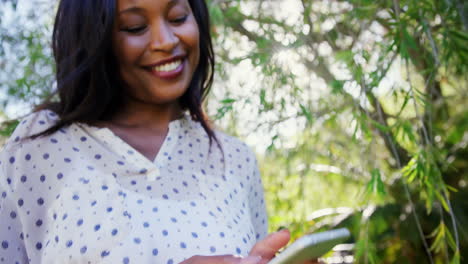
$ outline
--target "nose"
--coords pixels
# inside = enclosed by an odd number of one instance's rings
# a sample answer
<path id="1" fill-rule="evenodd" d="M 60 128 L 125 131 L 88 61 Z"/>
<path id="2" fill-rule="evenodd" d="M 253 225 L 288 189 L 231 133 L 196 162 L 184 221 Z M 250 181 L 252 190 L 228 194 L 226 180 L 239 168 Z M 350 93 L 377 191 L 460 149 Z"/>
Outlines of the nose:
<path id="1" fill-rule="evenodd" d="M 180 40 L 179 40 L 171 26 L 166 23 L 163 22 L 158 25 L 154 26 L 151 32 L 151 49 L 157 51 L 172 51 L 178 44 Z"/>

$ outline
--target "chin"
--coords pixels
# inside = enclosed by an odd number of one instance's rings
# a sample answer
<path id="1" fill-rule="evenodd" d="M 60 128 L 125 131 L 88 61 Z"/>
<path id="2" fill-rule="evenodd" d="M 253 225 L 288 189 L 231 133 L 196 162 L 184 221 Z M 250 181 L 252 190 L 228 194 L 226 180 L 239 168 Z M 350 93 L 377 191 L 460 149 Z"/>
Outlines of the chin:
<path id="1" fill-rule="evenodd" d="M 180 90 L 173 90 L 170 92 L 164 91 L 166 92 L 152 93 L 150 97 L 145 97 L 141 98 L 144 100 L 148 100 L 150 98 L 151 103 L 158 104 L 168 104 L 176 102 L 184 95 L 187 90 L 188 89 L 182 89 Z"/>

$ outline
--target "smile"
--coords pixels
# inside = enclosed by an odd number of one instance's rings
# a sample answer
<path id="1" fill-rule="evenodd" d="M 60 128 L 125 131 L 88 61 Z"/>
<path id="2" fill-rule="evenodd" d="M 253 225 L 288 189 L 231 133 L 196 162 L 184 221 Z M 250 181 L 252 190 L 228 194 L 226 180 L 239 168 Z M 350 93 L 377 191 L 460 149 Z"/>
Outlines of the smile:
<path id="1" fill-rule="evenodd" d="M 178 60 L 161 65 L 160 65 L 153 67 L 152 68 L 153 71 L 160 72 L 170 72 L 175 70 L 181 66 L 182 62 L 182 60 L 180 59 Z"/>
<path id="2" fill-rule="evenodd" d="M 184 64 L 185 59 L 183 58 L 177 58 L 174 60 L 168 61 L 165 63 L 153 66 L 151 66 L 147 68 L 152 75 L 162 79 L 171 80 L 179 77 L 183 72 L 185 63 Z"/>

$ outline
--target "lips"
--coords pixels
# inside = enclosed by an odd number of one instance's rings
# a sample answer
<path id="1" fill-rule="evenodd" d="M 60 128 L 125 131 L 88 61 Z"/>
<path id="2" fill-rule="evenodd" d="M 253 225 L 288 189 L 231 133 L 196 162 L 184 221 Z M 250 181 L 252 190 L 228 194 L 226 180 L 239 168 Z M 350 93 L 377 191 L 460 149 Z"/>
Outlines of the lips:
<path id="1" fill-rule="evenodd" d="M 147 68 L 151 74 L 157 77 L 164 79 L 172 79 L 176 78 L 180 75 L 181 75 L 184 69 L 185 61 L 186 61 L 185 56 L 176 56 L 159 62 L 158 63 L 146 66 L 145 68 Z"/>
<path id="2" fill-rule="evenodd" d="M 158 72 L 170 72 L 175 70 L 182 64 L 182 60 L 178 60 L 171 62 L 167 63 L 157 66 L 152 67 L 152 70 Z"/>
<path id="3" fill-rule="evenodd" d="M 174 62 L 178 60 L 184 60 L 187 56 L 183 54 L 179 54 L 181 55 L 177 55 L 164 59 L 163 59 L 155 63 L 144 65 L 144 67 L 151 68 Z"/>

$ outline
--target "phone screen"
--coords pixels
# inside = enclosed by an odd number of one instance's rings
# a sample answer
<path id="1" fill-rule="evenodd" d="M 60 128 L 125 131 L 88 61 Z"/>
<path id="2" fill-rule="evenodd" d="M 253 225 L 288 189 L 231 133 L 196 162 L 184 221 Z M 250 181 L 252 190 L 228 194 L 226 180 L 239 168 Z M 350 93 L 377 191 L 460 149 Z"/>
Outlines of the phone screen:
<path id="1" fill-rule="evenodd" d="M 336 245 L 345 241 L 350 237 L 350 233 L 348 229 L 344 228 L 332 230 L 303 236 L 286 248 L 267 264 L 293 264 L 300 263 L 306 260 L 316 259 L 329 251 Z"/>

